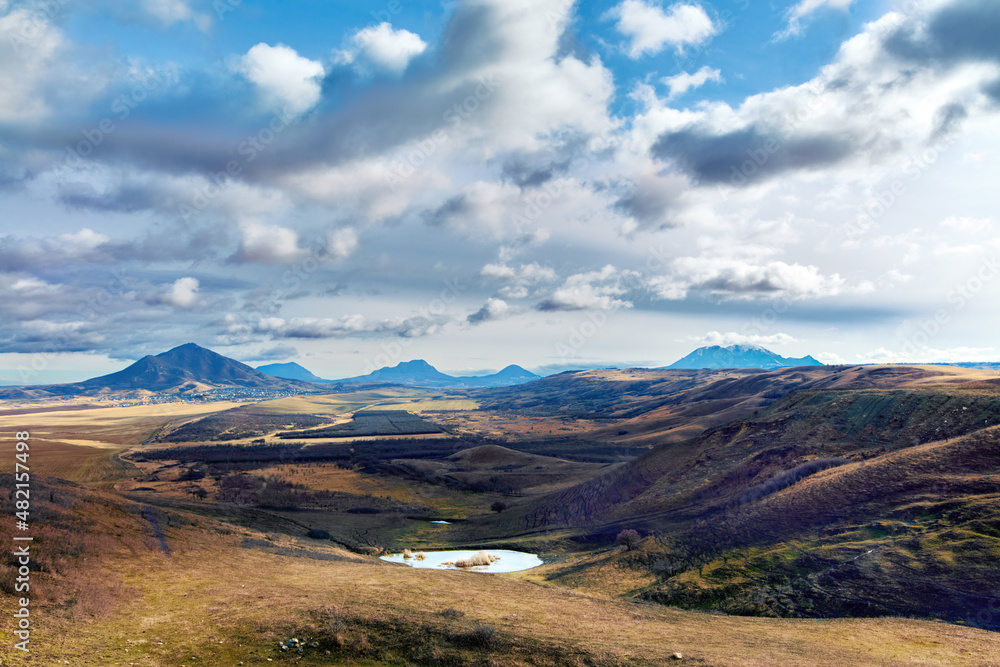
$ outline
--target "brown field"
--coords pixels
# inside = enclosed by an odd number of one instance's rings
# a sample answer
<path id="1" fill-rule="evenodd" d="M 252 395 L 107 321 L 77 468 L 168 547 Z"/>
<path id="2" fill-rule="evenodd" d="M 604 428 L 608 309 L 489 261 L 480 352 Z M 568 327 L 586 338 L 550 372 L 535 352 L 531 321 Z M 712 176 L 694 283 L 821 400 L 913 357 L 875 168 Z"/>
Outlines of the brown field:
<path id="1" fill-rule="evenodd" d="M 671 664 L 715 665 L 909 665 L 1000 666 L 1000 634 L 964 625 L 904 617 L 816 619 L 751 617 L 719 613 L 719 599 L 749 605 L 759 597 L 794 598 L 791 586 L 760 578 L 795 575 L 803 553 L 837 564 L 866 556 L 865 578 L 841 577 L 850 592 L 870 590 L 905 605 L 908 579 L 988 592 L 1000 585 L 1000 426 L 971 427 L 939 409 L 972 406 L 988 415 L 999 392 L 996 372 L 942 367 L 889 367 L 828 371 L 741 372 L 595 371 L 555 379 L 514 396 L 526 409 L 497 394 L 396 388 L 295 397 L 252 404 L 268 412 L 321 415 L 339 423 L 361 408 L 410 410 L 451 429 L 463 449 L 430 457 L 443 436 L 355 438 L 364 462 L 275 462 L 226 470 L 170 460 L 130 461 L 121 455 L 184 445 L 150 442 L 160 429 L 234 407 L 234 403 L 193 403 L 116 407 L 69 402 L 8 404 L 0 414 L 0 458 L 14 461 L 13 431 L 29 430 L 35 569 L 32 573 L 32 654 L 13 651 L 9 623 L 14 601 L 12 560 L 0 560 L 0 665 L 184 666 L 282 664 L 624 667 Z M 540 568 L 503 575 L 414 569 L 380 562 L 374 554 L 404 548 L 530 549 L 546 561 Z M 234 476 L 312 494 L 331 492 L 343 506 L 272 507 L 218 502 L 223 483 Z M 773 475 L 820 454 L 856 457 L 773 493 L 749 509 L 729 510 L 731 500 Z M 662 560 L 675 557 L 673 535 L 716 539 L 716 544 L 664 577 Z M 635 525 L 646 537 L 633 552 L 614 545 L 616 531 Z M 292 636 L 319 643 L 300 655 L 277 648 Z M 749 545 L 725 542 L 752 528 L 769 540 Z M 639 460 L 617 447 L 650 448 L 661 445 Z M 11 521 L 0 522 L 0 542 L 11 544 Z M 713 397 L 698 394 L 718 380 L 728 384 Z M 305 537 L 309 529 L 329 531 L 330 540 Z M 589 397 L 607 383 L 607 402 Z M 715 523 L 695 523 L 692 506 Z M 435 517 L 455 520 L 453 525 L 430 524 Z M 10 517 L 13 498 L 0 497 Z M 567 454 L 541 456 L 547 447 Z"/>
<path id="2" fill-rule="evenodd" d="M 100 493 L 79 498 L 70 531 L 86 529 L 89 535 L 80 557 L 90 563 L 85 572 L 65 568 L 65 574 L 35 574 L 43 598 L 66 606 L 41 606 L 36 612 L 31 656 L 15 655 L 8 643 L 1 649 L 5 664 L 130 666 L 259 664 L 276 663 L 363 665 L 432 663 L 518 665 L 654 665 L 667 663 L 675 651 L 683 654 L 686 665 L 936 665 L 980 667 L 991 663 L 999 646 L 995 634 L 975 629 L 909 619 L 801 620 L 745 618 L 701 614 L 583 594 L 502 575 L 420 570 L 388 564 L 313 543 L 268 536 L 174 513 L 159 518 L 172 553 L 164 555 L 138 508 Z M 296 636 L 320 644 L 300 658 L 279 652 L 278 642 Z M 239 546 L 248 540 L 330 559 L 284 555 Z M 488 625 L 494 632 L 487 640 L 477 641 L 476 625 Z M 3 615 L 10 614 L 10 597 L 3 597 Z M 65 602 L 68 587 L 78 592 L 74 601 Z M 45 541 L 38 548 L 54 548 Z"/>

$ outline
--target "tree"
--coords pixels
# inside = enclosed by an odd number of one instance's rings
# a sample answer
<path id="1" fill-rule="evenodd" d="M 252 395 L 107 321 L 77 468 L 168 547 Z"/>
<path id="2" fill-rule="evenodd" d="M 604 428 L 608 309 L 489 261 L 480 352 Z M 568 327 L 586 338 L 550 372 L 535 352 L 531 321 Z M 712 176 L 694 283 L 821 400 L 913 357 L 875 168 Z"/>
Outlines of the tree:
<path id="1" fill-rule="evenodd" d="M 503 511 L 508 508 L 508 505 L 502 501 L 494 501 L 491 506 L 491 511 L 499 513 Z"/>
<path id="2" fill-rule="evenodd" d="M 635 529 L 624 529 L 616 536 L 616 543 L 625 546 L 627 551 L 632 551 L 638 546 L 641 541 L 641 536 Z"/>

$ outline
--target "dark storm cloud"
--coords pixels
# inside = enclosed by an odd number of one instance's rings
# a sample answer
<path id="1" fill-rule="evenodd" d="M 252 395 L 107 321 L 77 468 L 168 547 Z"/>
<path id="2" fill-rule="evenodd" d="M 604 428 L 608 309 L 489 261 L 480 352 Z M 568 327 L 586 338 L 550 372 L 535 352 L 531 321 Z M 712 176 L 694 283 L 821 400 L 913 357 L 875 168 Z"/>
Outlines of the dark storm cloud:
<path id="1" fill-rule="evenodd" d="M 696 127 L 661 135 L 651 148 L 653 156 L 666 161 L 671 161 L 697 181 L 711 183 L 734 182 L 740 173 L 757 178 L 774 176 L 790 170 L 815 168 L 833 165 L 850 157 L 856 142 L 855 138 L 849 135 L 817 134 L 805 137 L 788 138 L 755 124 L 749 128 L 718 135 Z"/>
<path id="2" fill-rule="evenodd" d="M 994 0 L 962 0 L 940 9 L 930 17 L 925 31 L 920 32 L 911 24 L 906 24 L 898 28 L 885 39 L 884 46 L 888 52 L 900 58 L 922 64 L 940 63 L 949 65 L 965 61 L 1000 60 L 1000 4 Z"/>

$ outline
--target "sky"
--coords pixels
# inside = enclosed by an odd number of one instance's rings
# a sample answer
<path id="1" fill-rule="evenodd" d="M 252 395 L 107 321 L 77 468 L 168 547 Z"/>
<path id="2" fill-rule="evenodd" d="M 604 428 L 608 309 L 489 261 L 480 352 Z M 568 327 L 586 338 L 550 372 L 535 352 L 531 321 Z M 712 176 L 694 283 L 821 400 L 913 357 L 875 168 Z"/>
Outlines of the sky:
<path id="1" fill-rule="evenodd" d="M 992 0 L 631 0 L 600 2 L 563 0 L 329 1 L 189 0 L 0 0 L 0 384 L 72 381 L 117 370 L 134 360 L 191 341 L 253 365 L 294 360 L 324 378 L 348 377 L 420 357 L 446 372 L 477 374 L 515 363 L 545 373 L 574 368 L 668 365 L 701 345 L 747 343 L 832 364 L 999 360 L 1000 230 L 1000 3 Z"/>

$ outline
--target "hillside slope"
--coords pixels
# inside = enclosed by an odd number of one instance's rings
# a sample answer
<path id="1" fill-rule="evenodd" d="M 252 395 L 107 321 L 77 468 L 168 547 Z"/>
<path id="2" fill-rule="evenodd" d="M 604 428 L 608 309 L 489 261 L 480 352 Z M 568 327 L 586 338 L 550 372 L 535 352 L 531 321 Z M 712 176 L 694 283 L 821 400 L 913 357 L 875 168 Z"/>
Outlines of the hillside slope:
<path id="1" fill-rule="evenodd" d="M 910 388 L 843 388 L 811 389 L 792 393 L 760 413 L 713 429 L 684 442 L 663 444 L 628 464 L 579 485 L 524 504 L 519 510 L 526 532 L 565 529 L 606 542 L 621 528 L 632 527 L 649 536 L 644 571 L 655 570 L 662 583 L 642 595 L 661 602 L 740 613 L 798 616 L 920 614 L 960 621 L 968 610 L 986 608 L 992 603 L 978 582 L 1000 588 L 1000 386 L 985 380 L 933 387 L 912 376 Z M 1000 628 L 1000 613 L 986 626 Z M 872 379 L 859 375 L 858 384 L 869 384 Z"/>
<path id="2" fill-rule="evenodd" d="M 617 601 L 501 576 L 468 572 L 420 570 L 387 564 L 313 540 L 264 533 L 218 522 L 187 511 L 158 508 L 58 480 L 38 478 L 36 508 L 47 520 L 36 531 L 39 569 L 32 572 L 32 653 L 45 655 L 41 662 L 17 656 L 10 642 L 0 650 L 4 664 L 180 665 L 279 664 L 370 666 L 376 664 L 457 665 L 636 667 L 667 664 L 678 651 L 686 663 L 721 667 L 783 665 L 797 667 L 869 664 L 979 667 L 995 656 L 996 636 L 980 630 L 905 619 L 815 621 L 722 617 Z M 0 563 L 0 604 L 13 610 L 13 566 Z M 278 649 L 290 636 L 308 640 L 302 655 Z M 10 524 L 0 525 L 0 538 L 10 541 Z M 4 511 L 13 511 L 12 502 L 4 498 Z M 0 482 L 11 483 L 11 475 L 0 475 Z"/>

